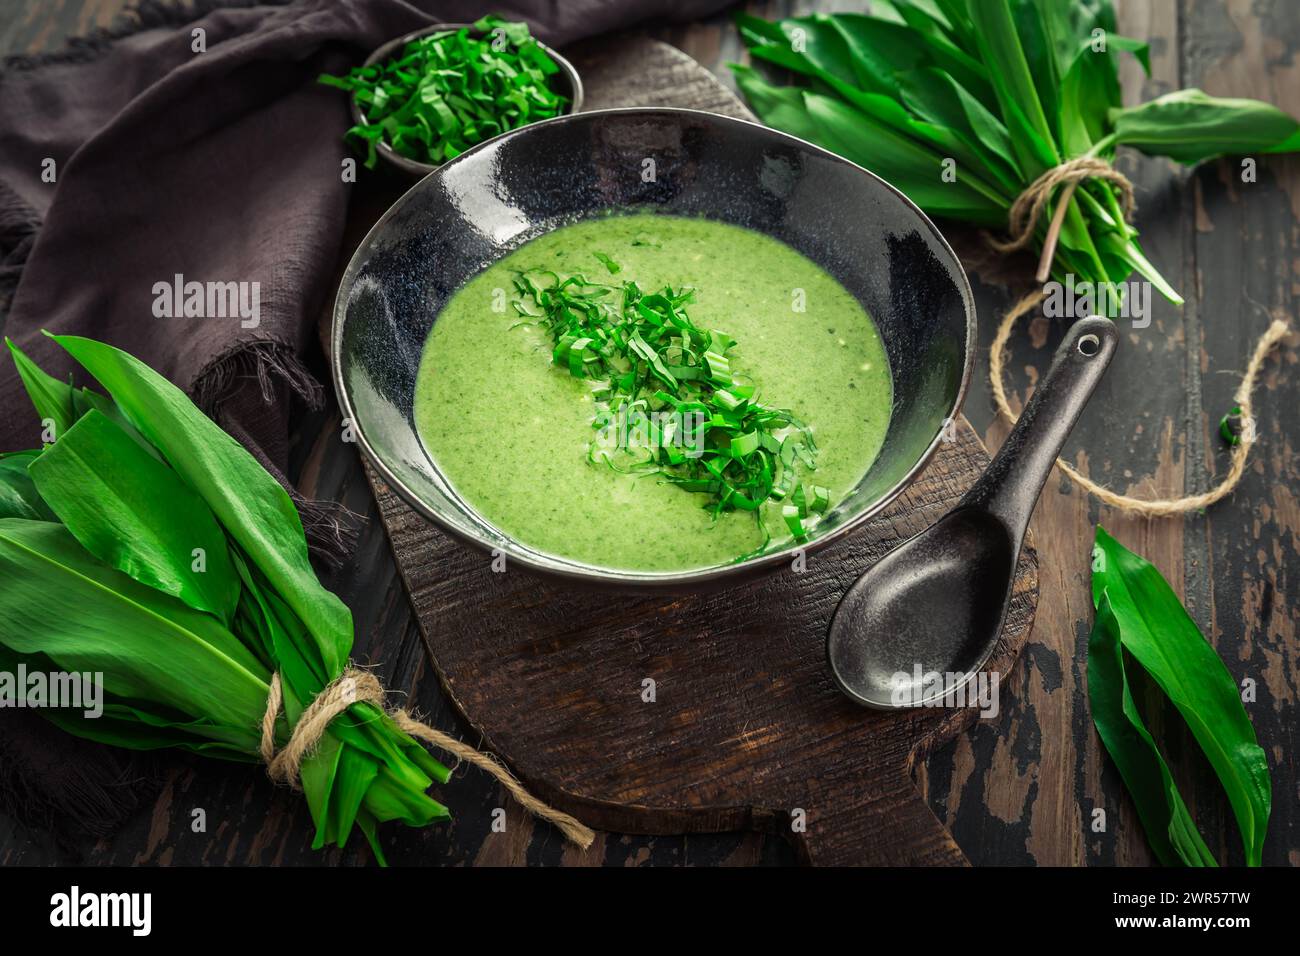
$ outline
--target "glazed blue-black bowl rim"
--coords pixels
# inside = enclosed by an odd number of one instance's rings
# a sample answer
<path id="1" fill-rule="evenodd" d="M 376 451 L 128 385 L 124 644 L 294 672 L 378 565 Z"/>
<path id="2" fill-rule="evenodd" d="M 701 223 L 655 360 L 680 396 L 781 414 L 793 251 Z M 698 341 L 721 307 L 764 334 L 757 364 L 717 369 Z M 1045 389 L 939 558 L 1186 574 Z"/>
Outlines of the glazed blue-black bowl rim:
<path id="1" fill-rule="evenodd" d="M 960 383 L 946 418 L 925 449 L 900 480 L 870 504 L 825 535 L 728 564 L 680 571 L 654 572 L 576 564 L 569 559 L 555 563 L 546 562 L 546 553 L 532 550 L 524 554 L 511 554 L 509 558 L 544 576 L 620 589 L 678 592 L 715 587 L 753 577 L 786 564 L 799 552 L 810 554 L 846 536 L 889 506 L 927 467 L 945 436 L 944 424 L 955 421 L 963 405 L 972 375 L 977 338 L 977 317 L 972 289 L 957 254 L 928 216 L 900 190 L 873 172 L 817 145 L 759 123 L 702 110 L 674 107 L 628 107 L 586 111 L 562 116 L 517 128 L 482 142 L 429 173 L 433 177 L 461 162 L 471 161 L 479 151 L 494 147 L 507 138 L 526 136 L 533 130 L 554 124 L 588 122 L 599 117 L 678 116 L 752 129 L 763 135 L 792 144 L 850 168 L 892 193 L 915 216 L 918 228 L 925 228 L 956 265 L 953 281 L 959 291 L 966 318 L 964 361 Z M 343 376 L 342 348 L 347 294 L 364 264 L 363 257 L 374 239 L 403 205 L 409 195 L 423 183 L 423 179 L 408 190 L 376 221 L 353 253 L 337 290 L 332 319 L 330 365 L 342 418 L 352 422 L 354 434 L 362 452 L 387 485 L 415 511 L 455 539 L 490 553 L 494 544 L 465 533 L 445 521 L 389 468 L 368 440 L 351 401 Z M 514 536 L 502 530 L 502 535 L 524 546 Z"/>
<path id="2" fill-rule="evenodd" d="M 363 63 L 363 67 L 370 67 L 390 58 L 412 41 L 434 33 L 475 28 L 473 23 L 438 23 L 403 35 L 386 42 L 374 50 Z M 580 75 L 572 63 L 553 48 L 534 38 L 539 46 L 556 64 L 567 88 L 570 101 L 561 115 L 571 115 L 580 111 L 583 103 L 584 91 Z M 431 164 L 412 159 L 396 152 L 387 142 L 380 140 L 376 142 L 377 153 L 394 167 L 409 175 L 422 177 L 446 164 Z M 365 126 L 369 124 L 354 96 L 349 96 L 349 104 L 354 124 Z"/>

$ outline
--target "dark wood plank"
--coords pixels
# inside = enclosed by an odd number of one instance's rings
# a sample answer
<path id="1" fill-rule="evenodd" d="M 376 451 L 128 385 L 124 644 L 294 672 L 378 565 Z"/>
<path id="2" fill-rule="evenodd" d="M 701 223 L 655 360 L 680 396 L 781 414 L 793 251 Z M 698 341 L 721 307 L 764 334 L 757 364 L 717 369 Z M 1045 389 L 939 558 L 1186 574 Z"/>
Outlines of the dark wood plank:
<path id="1" fill-rule="evenodd" d="M 1246 705 L 1271 762 L 1274 803 L 1265 863 L 1300 865 L 1300 781 L 1295 762 L 1300 694 L 1300 607 L 1294 600 L 1300 557 L 1300 419 L 1300 376 L 1296 376 L 1300 336 L 1293 330 L 1288 351 L 1270 358 L 1256 403 L 1259 455 L 1233 499 L 1194 522 L 1206 547 L 1185 563 L 1189 605 L 1237 680 L 1251 679 L 1257 686 L 1257 702 Z M 1243 182 L 1240 160 L 1226 160 L 1197 169 L 1184 186 L 1194 228 L 1188 231 L 1187 264 L 1196 281 L 1197 307 L 1188 343 L 1188 365 L 1199 373 L 1198 394 L 1189 403 L 1190 426 L 1204 460 L 1187 463 L 1195 490 L 1208 486 L 1226 468 L 1226 454 L 1216 432 L 1257 338 L 1273 319 L 1283 318 L 1300 328 L 1300 159 L 1289 157 L 1258 157 L 1256 182 Z M 1180 45 L 1185 82 L 1215 94 L 1261 98 L 1300 116 L 1300 11 L 1292 4 L 1271 6 L 1232 2 L 1221 7 L 1199 6 L 1187 10 Z M 1198 803 L 1217 807 L 1220 820 L 1232 819 L 1218 790 L 1202 775 Z M 1237 863 L 1241 860 L 1239 841 L 1229 825 L 1224 842 L 1210 845 Z"/>

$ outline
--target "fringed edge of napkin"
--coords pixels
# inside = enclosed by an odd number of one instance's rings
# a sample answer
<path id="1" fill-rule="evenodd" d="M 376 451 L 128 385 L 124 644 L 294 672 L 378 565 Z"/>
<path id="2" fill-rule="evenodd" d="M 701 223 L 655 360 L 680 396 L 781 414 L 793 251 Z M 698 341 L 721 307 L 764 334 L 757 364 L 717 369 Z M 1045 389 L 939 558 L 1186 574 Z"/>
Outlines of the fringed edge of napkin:
<path id="1" fill-rule="evenodd" d="M 339 503 L 302 496 L 275 464 L 264 456 L 238 419 L 224 413 L 223 406 L 239 392 L 256 382 L 263 401 L 268 407 L 277 402 L 282 388 L 298 399 L 311 411 L 320 411 L 324 406 L 324 389 L 290 346 L 271 339 L 264 339 L 239 346 L 215 358 L 199 375 L 189 393 L 198 406 L 258 459 L 260 463 L 289 493 L 298 511 L 312 556 L 330 569 L 337 569 L 355 552 L 361 517 Z"/>
<path id="2" fill-rule="evenodd" d="M 0 812 L 25 826 L 48 832 L 63 853 L 82 860 L 84 851 L 71 830 L 97 839 L 114 833 L 132 815 L 154 799 L 164 783 L 161 770 L 150 754 L 119 750 L 67 734 L 34 711 L 9 710 L 0 726 Z"/>

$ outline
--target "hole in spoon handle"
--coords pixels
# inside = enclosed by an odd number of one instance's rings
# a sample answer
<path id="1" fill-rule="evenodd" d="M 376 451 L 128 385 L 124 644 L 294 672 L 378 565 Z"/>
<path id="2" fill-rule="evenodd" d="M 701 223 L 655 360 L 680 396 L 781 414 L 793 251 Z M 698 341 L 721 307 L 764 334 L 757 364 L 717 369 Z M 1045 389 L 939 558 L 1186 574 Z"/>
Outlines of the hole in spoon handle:
<path id="1" fill-rule="evenodd" d="M 962 505 L 983 508 L 999 516 L 1019 544 L 1039 495 L 1068 436 L 1109 365 L 1118 344 L 1118 330 L 1110 320 L 1095 316 L 1077 321 L 1066 333 L 1046 374 L 1041 379 L 1011 432 L 984 474 L 963 498 Z"/>

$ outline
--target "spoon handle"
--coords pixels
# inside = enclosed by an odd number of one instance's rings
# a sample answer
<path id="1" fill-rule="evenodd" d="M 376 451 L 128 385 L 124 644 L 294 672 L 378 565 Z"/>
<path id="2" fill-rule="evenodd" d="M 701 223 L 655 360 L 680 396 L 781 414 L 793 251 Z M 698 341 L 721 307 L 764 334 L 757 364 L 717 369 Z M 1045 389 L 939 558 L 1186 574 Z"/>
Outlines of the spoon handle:
<path id="1" fill-rule="evenodd" d="M 1109 319 L 1093 316 L 1075 322 L 1062 341 L 1045 376 L 1041 379 L 1012 431 L 981 478 L 963 497 L 959 506 L 981 508 L 999 517 L 1013 536 L 1018 549 L 1041 491 L 1069 434 L 1110 363 L 1118 344 L 1118 330 Z"/>

